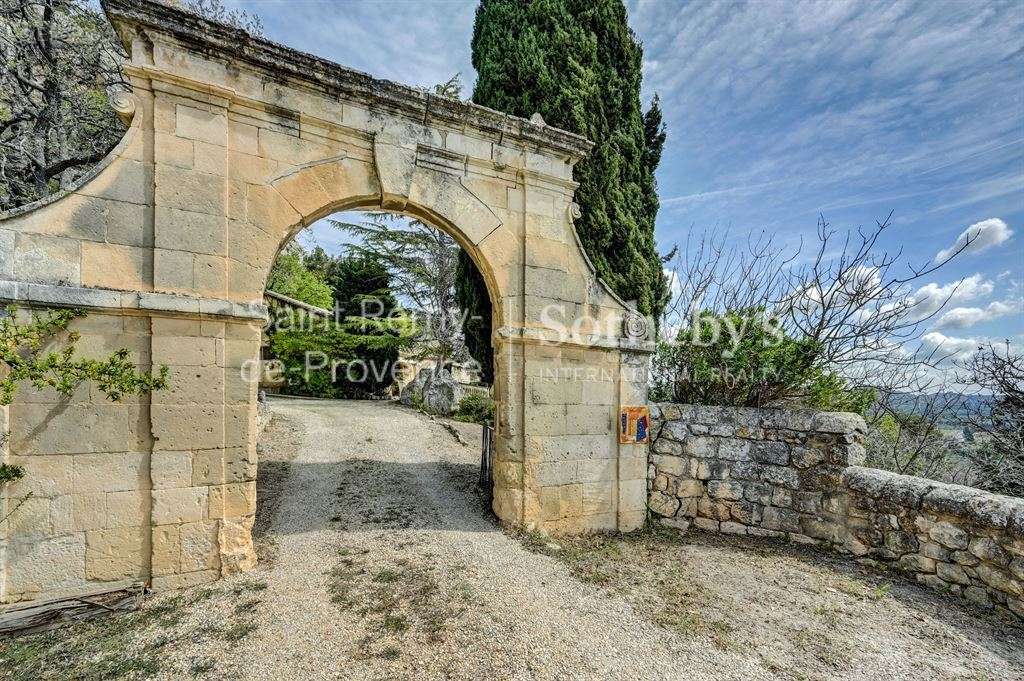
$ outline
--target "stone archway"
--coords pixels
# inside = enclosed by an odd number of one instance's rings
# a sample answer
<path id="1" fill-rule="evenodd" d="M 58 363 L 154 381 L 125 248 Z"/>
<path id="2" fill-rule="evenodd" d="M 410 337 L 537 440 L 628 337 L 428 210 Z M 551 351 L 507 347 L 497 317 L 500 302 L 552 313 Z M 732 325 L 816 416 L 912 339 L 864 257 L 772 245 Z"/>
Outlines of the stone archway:
<path id="1" fill-rule="evenodd" d="M 504 523 L 556 532 L 639 528 L 645 517 L 647 446 L 618 443 L 617 426 L 620 406 L 646 404 L 644 369 L 652 344 L 622 331 L 630 312 L 595 276 L 573 230 L 572 167 L 590 149 L 590 142 L 564 131 L 368 76 L 151 1 L 105 0 L 103 6 L 131 54 L 125 70 L 134 92 L 114 98 L 115 108 L 131 124 L 123 141 L 93 173 L 68 192 L 0 218 L 0 298 L 32 305 L 73 305 L 92 310 L 80 327 L 83 349 L 101 352 L 127 346 L 140 366 L 170 366 L 172 388 L 134 402 L 114 405 L 84 388 L 69 400 L 26 390 L 7 411 L 8 459 L 27 466 L 35 519 L 13 525 L 0 536 L 0 600 L 9 601 L 79 589 L 94 582 L 144 578 L 160 589 L 208 581 L 253 564 L 250 529 L 255 507 L 255 386 L 240 369 L 258 357 L 265 279 L 279 248 L 304 226 L 337 210 L 366 208 L 402 211 L 449 231 L 477 262 L 493 297 L 498 413 L 494 511 Z"/>

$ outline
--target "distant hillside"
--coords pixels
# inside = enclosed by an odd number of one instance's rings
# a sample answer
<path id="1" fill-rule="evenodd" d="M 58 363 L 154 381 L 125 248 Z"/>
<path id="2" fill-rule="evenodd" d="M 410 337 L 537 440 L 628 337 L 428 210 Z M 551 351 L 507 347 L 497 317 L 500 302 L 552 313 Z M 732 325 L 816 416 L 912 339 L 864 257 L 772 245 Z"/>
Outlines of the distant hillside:
<path id="1" fill-rule="evenodd" d="M 978 410 L 987 411 L 994 402 L 994 397 L 990 395 L 959 395 L 955 393 L 941 393 L 925 395 L 912 393 L 892 395 L 892 402 L 899 411 L 922 412 L 933 398 L 941 403 L 950 402 L 948 413 L 940 422 L 946 425 L 958 425 L 967 414 Z"/>

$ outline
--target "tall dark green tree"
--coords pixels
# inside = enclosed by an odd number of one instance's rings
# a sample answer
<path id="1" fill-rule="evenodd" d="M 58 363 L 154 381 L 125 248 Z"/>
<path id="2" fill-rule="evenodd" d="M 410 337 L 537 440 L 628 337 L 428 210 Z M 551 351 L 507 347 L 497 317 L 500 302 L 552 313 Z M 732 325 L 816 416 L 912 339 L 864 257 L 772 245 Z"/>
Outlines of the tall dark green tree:
<path id="1" fill-rule="evenodd" d="M 463 319 L 462 325 L 465 345 L 469 353 L 479 364 L 479 376 L 482 383 L 489 385 L 493 383 L 494 373 L 491 340 L 492 321 L 491 314 L 491 306 L 485 282 L 477 267 L 467 253 L 460 249 L 457 262 L 455 294 L 457 304 L 460 309 L 469 313 Z"/>
<path id="2" fill-rule="evenodd" d="M 653 235 L 658 202 L 654 175 L 666 136 L 657 98 L 645 115 L 640 104 L 642 48 L 628 25 L 626 8 L 620 0 L 482 0 L 477 9 L 472 42 L 472 62 L 478 74 L 472 101 L 525 118 L 538 111 L 547 123 L 583 135 L 596 143 L 590 155 L 576 166 L 575 178 L 580 184 L 575 196 L 583 215 L 574 222 L 582 243 L 600 276 L 623 299 L 636 301 L 641 312 L 659 318 L 667 300 L 668 288 Z M 467 316 L 490 320 L 489 300 L 480 280 L 467 275 L 459 279 L 460 299 L 472 300 L 479 306 Z M 466 328 L 467 344 L 490 351 L 490 337 L 468 340 L 471 335 L 483 332 L 489 323 Z M 460 270 L 466 274 L 473 266 L 463 255 Z M 482 365 L 490 365 L 491 357 L 476 356 Z"/>
<path id="3" fill-rule="evenodd" d="M 400 313 L 387 268 L 375 259 L 364 254 L 354 254 L 343 257 L 321 259 L 321 265 L 328 270 L 334 292 L 338 318 L 321 324 L 279 331 L 270 336 L 271 353 L 285 363 L 289 392 L 329 397 L 363 398 L 381 396 L 394 381 L 394 369 L 401 349 L 410 346 L 415 336 L 415 326 L 409 317 Z M 326 359 L 318 369 L 307 370 L 307 352 Z"/>

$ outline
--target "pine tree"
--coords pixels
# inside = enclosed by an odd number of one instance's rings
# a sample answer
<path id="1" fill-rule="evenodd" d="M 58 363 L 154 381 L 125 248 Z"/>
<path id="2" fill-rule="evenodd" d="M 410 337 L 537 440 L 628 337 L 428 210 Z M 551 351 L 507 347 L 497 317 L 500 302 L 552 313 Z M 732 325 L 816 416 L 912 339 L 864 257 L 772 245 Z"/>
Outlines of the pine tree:
<path id="1" fill-rule="evenodd" d="M 627 24 L 627 11 L 620 0 L 482 0 L 476 13 L 472 46 L 472 62 L 479 75 L 471 99 L 479 104 L 526 118 L 538 111 L 547 123 L 583 135 L 596 143 L 589 156 L 575 167 L 575 178 L 580 184 L 575 196 L 583 215 L 574 222 L 582 243 L 599 275 L 623 299 L 636 301 L 640 312 L 659 318 L 667 298 L 667 284 L 653 237 L 658 203 L 654 174 L 666 136 L 658 100 L 645 115 L 640 104 L 642 48 Z M 467 315 L 490 319 L 490 304 L 481 280 L 468 277 L 459 278 L 460 299 L 473 300 L 480 306 Z M 468 338 L 483 331 L 483 325 L 466 329 L 468 345 L 490 351 L 490 338 Z M 490 365 L 490 352 L 486 357 L 476 356 L 482 365 Z"/>

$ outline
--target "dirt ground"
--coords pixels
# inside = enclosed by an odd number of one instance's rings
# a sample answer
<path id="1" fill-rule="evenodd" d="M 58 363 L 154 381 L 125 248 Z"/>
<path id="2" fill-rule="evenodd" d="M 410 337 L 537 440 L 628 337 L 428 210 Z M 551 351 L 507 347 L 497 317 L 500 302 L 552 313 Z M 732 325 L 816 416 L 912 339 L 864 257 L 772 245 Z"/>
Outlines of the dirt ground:
<path id="1" fill-rule="evenodd" d="M 464 678 L 539 679 L 1024 679 L 1024 630 L 1018 625 L 882 573 L 867 571 L 849 562 L 783 544 L 654 529 L 631 535 L 556 539 L 504 532 L 495 524 L 477 487 L 479 427 L 435 420 L 406 408 L 379 402 L 273 400 L 275 417 L 261 440 L 256 535 L 261 562 L 257 570 L 204 587 L 149 597 L 143 610 L 0 643 L 0 679 L 116 678 L 437 679 Z"/>

